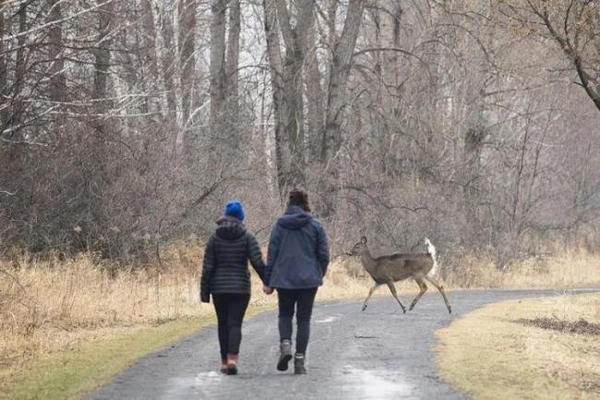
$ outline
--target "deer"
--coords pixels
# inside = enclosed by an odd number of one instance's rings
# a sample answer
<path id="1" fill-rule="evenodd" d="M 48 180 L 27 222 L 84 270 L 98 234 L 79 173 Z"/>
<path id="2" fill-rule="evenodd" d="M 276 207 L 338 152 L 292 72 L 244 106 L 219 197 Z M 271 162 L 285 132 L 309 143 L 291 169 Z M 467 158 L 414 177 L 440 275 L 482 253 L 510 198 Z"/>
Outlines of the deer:
<path id="1" fill-rule="evenodd" d="M 370 298 L 376 289 L 385 283 L 405 314 L 407 310 L 398 297 L 394 283 L 412 277 L 419 287 L 420 291 L 410 304 L 409 311 L 413 309 L 419 300 L 425 293 L 428 288 L 425 281 L 427 281 L 437 288 L 444 300 L 447 310 L 451 315 L 452 309 L 443 288 L 434 277 L 438 268 L 435 248 L 428 238 L 423 239 L 427 248 L 427 253 L 400 253 L 382 256 L 374 258 L 367 245 L 367 238 L 363 235 L 360 241 L 354 245 L 348 255 L 360 257 L 362 265 L 375 282 L 374 286 L 370 290 L 362 307 L 362 312 L 366 309 Z"/>

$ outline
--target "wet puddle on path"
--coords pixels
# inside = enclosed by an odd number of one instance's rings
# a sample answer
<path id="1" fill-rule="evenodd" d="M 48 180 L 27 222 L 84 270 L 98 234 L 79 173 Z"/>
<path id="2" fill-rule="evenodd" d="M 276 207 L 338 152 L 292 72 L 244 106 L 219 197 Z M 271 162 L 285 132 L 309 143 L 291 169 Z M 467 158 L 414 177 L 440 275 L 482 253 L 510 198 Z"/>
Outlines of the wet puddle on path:
<path id="1" fill-rule="evenodd" d="M 171 378 L 166 385 L 167 389 L 160 398 L 164 400 L 179 399 L 185 399 L 191 396 L 202 396 L 198 398 L 204 398 L 203 395 L 209 395 L 205 391 L 213 385 L 218 385 L 221 383 L 223 376 L 219 372 L 213 371 L 197 373 L 196 376 Z"/>
<path id="2" fill-rule="evenodd" d="M 380 371 L 364 370 L 358 369 L 351 366 L 345 366 L 343 370 L 345 385 L 346 388 L 351 388 L 356 397 L 351 396 L 347 398 L 374 399 L 382 399 L 404 397 L 410 397 L 412 392 L 411 385 L 395 382 L 390 379 L 386 379 L 385 372 Z"/>
<path id="3" fill-rule="evenodd" d="M 327 317 L 315 320 L 314 323 L 319 324 L 330 323 L 335 321 L 339 319 L 339 317 L 333 316 L 329 316 L 331 317 Z"/>

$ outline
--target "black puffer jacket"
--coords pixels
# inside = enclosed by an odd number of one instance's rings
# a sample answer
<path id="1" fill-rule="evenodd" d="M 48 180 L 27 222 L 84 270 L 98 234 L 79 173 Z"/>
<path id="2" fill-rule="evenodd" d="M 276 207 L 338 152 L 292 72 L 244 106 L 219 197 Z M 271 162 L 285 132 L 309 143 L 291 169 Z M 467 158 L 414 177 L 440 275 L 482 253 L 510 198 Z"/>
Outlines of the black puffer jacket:
<path id="1" fill-rule="evenodd" d="M 246 230 L 243 224 L 235 218 L 223 217 L 217 221 L 218 226 L 215 233 L 210 237 L 206 245 L 203 264 L 200 295 L 203 302 L 209 302 L 209 293 L 250 293 L 250 275 L 247 261 L 249 260 L 264 283 L 264 276 L 265 266 L 259 246 L 254 236 Z"/>

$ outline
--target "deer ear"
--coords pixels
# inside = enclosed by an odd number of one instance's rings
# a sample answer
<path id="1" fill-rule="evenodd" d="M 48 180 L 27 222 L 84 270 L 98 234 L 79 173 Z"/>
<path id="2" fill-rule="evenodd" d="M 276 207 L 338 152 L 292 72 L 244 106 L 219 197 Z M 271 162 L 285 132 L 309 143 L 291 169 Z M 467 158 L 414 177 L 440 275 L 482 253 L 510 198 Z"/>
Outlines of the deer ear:
<path id="1" fill-rule="evenodd" d="M 367 244 L 367 240 L 366 236 L 362 236 L 361 239 L 361 243 L 366 244 Z"/>

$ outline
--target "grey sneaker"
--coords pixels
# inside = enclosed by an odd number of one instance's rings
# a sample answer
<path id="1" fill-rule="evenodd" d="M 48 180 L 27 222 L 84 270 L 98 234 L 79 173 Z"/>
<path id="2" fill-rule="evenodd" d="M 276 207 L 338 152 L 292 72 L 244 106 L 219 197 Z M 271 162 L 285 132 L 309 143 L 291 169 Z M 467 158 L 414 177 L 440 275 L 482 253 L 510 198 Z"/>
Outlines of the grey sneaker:
<path id="1" fill-rule="evenodd" d="M 304 354 L 296 353 L 294 357 L 294 373 L 297 374 L 306 374 L 307 372 L 304 363 L 305 359 Z"/>
<path id="2" fill-rule="evenodd" d="M 287 340 L 283 340 L 280 345 L 280 356 L 277 365 L 277 370 L 282 371 L 286 371 L 288 368 L 288 364 L 292 357 L 291 350 L 291 341 Z"/>

